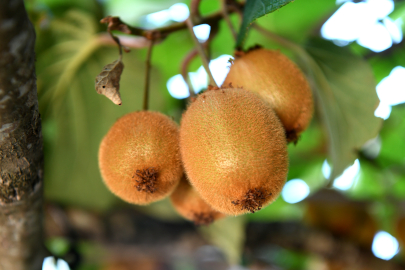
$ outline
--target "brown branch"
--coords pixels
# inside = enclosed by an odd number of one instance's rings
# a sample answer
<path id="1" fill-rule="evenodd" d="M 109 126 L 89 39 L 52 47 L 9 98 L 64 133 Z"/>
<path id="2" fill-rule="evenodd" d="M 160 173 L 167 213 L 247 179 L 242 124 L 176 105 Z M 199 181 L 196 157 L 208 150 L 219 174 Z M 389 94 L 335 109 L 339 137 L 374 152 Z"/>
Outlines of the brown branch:
<path id="1" fill-rule="evenodd" d="M 192 0 L 190 4 L 190 17 L 194 19 L 195 20 L 199 20 L 201 19 L 201 15 L 199 11 L 199 7 L 201 0 Z"/>
<path id="2" fill-rule="evenodd" d="M 22 0 L 2 0 L 0 4 L 0 139 L 0 270 L 40 270 L 44 252 L 42 244 L 42 193 L 43 171 L 43 150 L 40 115 L 38 109 L 35 69 L 35 34 L 33 26 L 29 20 Z"/>
<path id="3" fill-rule="evenodd" d="M 117 38 L 119 38 L 121 45 L 129 48 L 140 49 L 144 48 L 149 47 L 151 41 L 143 37 L 132 36 L 116 35 Z M 97 37 L 98 42 L 103 45 L 114 46 L 116 46 L 116 42 L 110 38 L 112 37 L 107 33 L 99 33 Z M 155 46 L 158 42 L 154 42 Z"/>
<path id="4" fill-rule="evenodd" d="M 120 20 L 119 17 L 114 17 L 108 16 L 101 20 L 106 23 L 108 23 L 109 30 L 115 30 L 120 31 L 124 33 L 133 35 L 146 37 L 147 39 L 154 40 L 162 39 L 166 37 L 170 34 L 177 31 L 187 29 L 187 25 L 186 21 L 178 23 L 173 24 L 168 26 L 154 29 L 150 30 L 142 28 L 130 26 Z M 193 25 L 199 25 L 204 24 L 213 25 L 219 22 L 223 17 L 223 13 L 224 12 L 220 11 L 204 17 L 200 17 L 193 18 Z M 239 9 L 243 9 L 245 2 L 244 2 L 234 4 L 233 2 L 231 7 L 230 5 L 229 14 L 230 14 L 236 11 L 235 4 Z"/>

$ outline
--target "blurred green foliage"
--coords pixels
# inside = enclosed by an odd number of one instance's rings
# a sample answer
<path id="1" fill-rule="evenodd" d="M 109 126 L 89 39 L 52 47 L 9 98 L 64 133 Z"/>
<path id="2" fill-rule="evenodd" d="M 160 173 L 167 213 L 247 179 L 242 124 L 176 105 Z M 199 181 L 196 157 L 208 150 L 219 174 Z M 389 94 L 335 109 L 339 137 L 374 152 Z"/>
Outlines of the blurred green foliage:
<path id="1" fill-rule="evenodd" d="M 37 62 L 38 90 L 42 120 L 45 152 L 45 199 L 65 205 L 102 211 L 123 203 L 109 192 L 103 184 L 98 168 L 97 155 L 99 144 L 111 125 L 121 116 L 129 112 L 141 109 L 144 80 L 144 64 L 146 49 L 133 50 L 123 56 L 124 70 L 121 80 L 122 106 L 116 106 L 95 91 L 93 81 L 104 65 L 118 58 L 117 47 L 100 43 L 99 36 L 106 28 L 98 22 L 105 15 L 116 15 L 132 25 L 140 25 L 142 16 L 165 9 L 180 1 L 108 0 L 103 1 L 27 0 L 26 5 L 37 32 Z M 381 151 L 375 159 L 360 154 L 361 172 L 353 187 L 344 193 L 351 199 L 372 201 L 371 212 L 380 223 L 382 229 L 393 231 L 396 212 L 395 204 L 405 198 L 405 105 L 393 106 L 390 118 L 385 121 L 378 136 L 381 141 Z M 325 73 L 328 83 L 351 98 L 350 102 L 342 101 L 347 106 L 342 109 L 348 118 L 342 120 L 346 123 L 359 117 L 357 109 L 353 109 L 353 100 L 361 106 L 368 97 L 365 93 L 375 86 L 370 69 L 359 77 L 367 77 L 367 82 L 359 81 L 344 69 L 333 64 L 356 66 L 358 72 L 364 71 L 363 67 L 368 65 L 361 57 L 366 56 L 377 82 L 387 76 L 394 67 L 400 65 L 405 66 L 405 51 L 402 43 L 387 53 L 375 54 L 354 44 L 345 49 L 330 44 L 320 43 L 312 46 L 312 53 Z M 179 73 L 182 59 L 193 47 L 193 43 L 187 31 L 179 31 L 171 35 L 155 47 L 153 52 L 150 109 L 160 111 L 172 117 L 178 122 L 186 105 L 185 101 L 172 98 L 165 87 L 169 78 Z M 312 36 L 318 36 L 321 25 L 337 8 L 334 0 L 299 0 L 257 20 L 258 24 L 303 46 Z M 316 111 L 312 124 L 302 136 L 297 145 L 288 145 L 290 164 L 288 179 L 299 178 L 305 180 L 313 194 L 324 188 L 327 182 L 322 173 L 322 165 L 328 154 L 328 137 L 320 112 Z M 227 251 L 231 261 L 235 262 L 243 239 L 244 222 L 302 220 L 306 212 L 306 203 L 288 204 L 280 196 L 273 204 L 258 212 L 239 219 L 227 219 L 202 230 L 203 234 Z M 211 57 L 215 58 L 223 54 L 233 54 L 235 44 L 228 26 L 222 20 L 219 32 L 211 44 Z M 248 34 L 244 47 L 260 44 L 267 48 L 280 49 L 289 55 L 294 54 L 288 48 L 284 48 L 252 29 Z M 164 219 L 177 220 L 178 216 L 165 199 L 164 201 L 142 208 L 146 212 Z M 276 260 L 287 269 L 301 269 L 298 265 L 304 265 L 307 258 L 280 250 Z M 202 1 L 201 14 L 208 14 L 219 10 L 219 1 Z M 345 133 L 359 135 L 356 122 L 333 134 L 340 141 Z M 347 147 L 359 149 L 365 137 L 372 138 L 378 134 L 365 134 L 359 141 L 342 143 Z M 392 18 L 405 18 L 405 4 L 400 2 L 392 14 Z M 63 243 L 56 238 L 48 243 L 52 249 L 60 250 Z M 198 58 L 191 62 L 190 71 L 194 71 L 202 64 Z M 224 226 L 232 227 L 227 238 L 222 241 Z M 378 125 L 375 119 L 371 119 L 369 114 L 364 121 L 370 125 Z M 235 13 L 230 17 L 235 25 L 240 22 L 240 18 Z M 328 116 L 339 117 L 338 113 L 331 111 Z M 328 68 L 344 72 L 333 74 Z M 362 93 L 358 88 L 368 88 Z M 371 97 L 371 103 L 375 106 L 375 100 Z"/>

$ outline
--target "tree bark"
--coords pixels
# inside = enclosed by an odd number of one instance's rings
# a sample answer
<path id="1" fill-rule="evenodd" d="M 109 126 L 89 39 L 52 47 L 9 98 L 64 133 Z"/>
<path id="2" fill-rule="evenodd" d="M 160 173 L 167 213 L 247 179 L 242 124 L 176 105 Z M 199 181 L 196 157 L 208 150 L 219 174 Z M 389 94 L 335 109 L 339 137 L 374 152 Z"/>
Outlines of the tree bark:
<path id="1" fill-rule="evenodd" d="M 0 270 L 40 270 L 43 258 L 42 232 L 43 214 L 42 200 L 43 152 L 41 127 L 36 88 L 35 63 L 35 31 L 28 17 L 22 0 L 0 0 Z"/>

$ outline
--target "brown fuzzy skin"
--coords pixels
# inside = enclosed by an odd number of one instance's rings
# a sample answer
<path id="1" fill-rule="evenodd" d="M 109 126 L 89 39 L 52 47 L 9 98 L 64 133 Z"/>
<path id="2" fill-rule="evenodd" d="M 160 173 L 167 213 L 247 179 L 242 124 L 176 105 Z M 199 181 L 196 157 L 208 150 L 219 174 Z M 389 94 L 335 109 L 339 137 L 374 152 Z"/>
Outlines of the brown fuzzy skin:
<path id="1" fill-rule="evenodd" d="M 189 107 L 183 116 L 180 129 L 180 149 L 185 170 L 190 181 L 204 200 L 217 210 L 228 215 L 239 215 L 249 211 L 253 212 L 275 200 L 279 194 L 286 180 L 288 167 L 287 146 L 284 130 L 277 116 L 264 100 L 254 93 L 243 89 L 224 89 L 208 91 L 200 95 Z"/>
<path id="2" fill-rule="evenodd" d="M 265 101 L 269 103 L 280 119 L 284 126 L 289 141 L 296 141 L 302 131 L 308 127 L 312 118 L 314 107 L 312 93 L 308 82 L 303 74 L 297 66 L 288 58 L 278 51 L 259 48 L 250 51 L 235 59 L 223 84 L 225 87 L 231 83 L 236 87 L 243 87 L 259 94 Z"/>
<path id="3" fill-rule="evenodd" d="M 110 191 L 125 201 L 131 203 L 145 205 L 163 199 L 171 193 L 180 181 L 183 173 L 179 150 L 179 130 L 177 124 L 168 117 L 158 112 L 141 111 L 127 114 L 119 119 L 111 128 L 103 139 L 99 149 L 99 165 L 102 177 L 106 185 Z"/>
<path id="4" fill-rule="evenodd" d="M 188 220 L 193 221 L 197 225 L 208 225 L 218 219 L 225 217 L 225 215 L 215 210 L 203 200 L 196 190 L 190 184 L 184 176 L 179 184 L 171 195 L 170 197 L 172 204 L 179 214 Z"/>

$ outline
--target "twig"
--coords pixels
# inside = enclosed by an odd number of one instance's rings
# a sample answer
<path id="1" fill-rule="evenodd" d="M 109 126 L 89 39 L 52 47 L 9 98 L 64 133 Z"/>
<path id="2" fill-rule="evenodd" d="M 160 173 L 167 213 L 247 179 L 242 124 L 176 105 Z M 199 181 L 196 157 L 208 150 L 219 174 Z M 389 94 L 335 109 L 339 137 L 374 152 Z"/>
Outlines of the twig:
<path id="1" fill-rule="evenodd" d="M 181 74 L 188 87 L 189 91 L 189 97 L 193 97 L 196 94 L 194 89 L 193 88 L 192 84 L 188 75 L 188 67 L 193 58 L 198 55 L 198 51 L 196 49 L 192 49 L 186 56 L 182 62 L 181 67 Z"/>
<path id="2" fill-rule="evenodd" d="M 119 51 L 119 60 L 122 61 L 122 45 L 120 43 L 119 39 L 113 35 L 109 29 L 107 29 L 107 31 L 115 42 L 117 43 Z"/>
<path id="3" fill-rule="evenodd" d="M 215 81 L 209 68 L 209 64 L 208 59 L 204 51 L 204 49 L 203 47 L 195 35 L 193 28 L 194 27 L 192 22 L 190 18 L 189 17 L 186 21 L 186 23 L 189 29 L 189 31 L 192 37 L 195 44 L 197 50 L 201 58 L 203 66 L 207 73 L 209 78 L 210 85 L 218 87 Z"/>
<path id="4" fill-rule="evenodd" d="M 151 40 L 148 48 L 146 60 L 145 80 L 144 96 L 143 105 L 143 110 L 148 110 L 149 98 L 150 79 L 151 61 L 151 56 L 154 43 L 154 40 Z"/>
<path id="5" fill-rule="evenodd" d="M 231 20 L 230 19 L 228 12 L 228 6 L 227 4 L 228 0 L 221 0 L 221 8 L 222 14 L 224 19 L 231 31 L 232 35 L 235 41 L 237 38 L 237 34 L 235 29 L 233 25 Z"/>
<path id="6" fill-rule="evenodd" d="M 191 61 L 198 55 L 198 51 L 194 48 L 193 50 L 188 53 L 182 62 L 181 69 L 181 74 L 182 76 L 189 88 L 190 93 L 190 97 L 195 96 L 195 92 L 192 85 L 188 75 L 188 67 Z M 209 49 L 211 42 L 214 38 L 218 32 L 219 28 L 217 24 L 211 26 L 211 30 L 209 36 L 209 37 L 202 45 L 205 50 L 207 50 L 208 58 L 210 58 L 210 54 Z"/>
<path id="7" fill-rule="evenodd" d="M 190 17 L 194 19 L 195 20 L 201 20 L 201 15 L 199 11 L 199 7 L 201 0 L 192 0 L 190 4 Z"/>
<path id="8" fill-rule="evenodd" d="M 173 24 L 165 27 L 158 28 L 151 30 L 135 27 L 130 26 L 121 21 L 118 17 L 114 17 L 108 16 L 101 20 L 102 22 L 110 24 L 107 26 L 112 30 L 117 30 L 127 34 L 141 36 L 143 36 L 149 39 L 158 40 L 167 37 L 170 33 L 185 29 L 188 27 L 186 21 L 178 23 Z M 204 17 L 197 18 L 199 17 L 193 18 L 193 24 L 198 25 L 205 24 L 212 25 L 219 22 L 223 17 L 222 11 L 220 11 Z M 236 11 L 235 4 L 239 9 L 243 9 L 245 2 L 235 3 L 231 9 L 228 10 L 232 13 Z M 196 4 L 199 1 L 195 1 Z"/>
<path id="9" fill-rule="evenodd" d="M 107 31 L 111 37 L 116 43 L 118 45 L 119 53 L 119 59 L 121 62 L 122 58 L 122 46 L 119 39 L 115 36 L 112 34 L 110 25 L 111 25 L 110 21 L 109 21 L 108 17 L 104 18 L 99 22 L 103 23 L 107 23 L 109 24 L 107 30 Z"/>
<path id="10" fill-rule="evenodd" d="M 119 39 L 122 46 L 125 47 L 136 49 L 140 49 L 144 48 L 149 47 L 150 41 L 144 37 L 133 36 L 117 35 L 115 36 Z M 113 40 L 109 34 L 104 32 L 97 35 L 97 39 L 100 44 L 105 45 L 112 45 L 116 46 L 116 42 Z M 156 41 L 155 44 L 156 46 Z"/>
<path id="11" fill-rule="evenodd" d="M 211 24 L 211 28 L 209 36 L 207 40 L 202 44 L 204 49 L 205 49 L 209 60 L 210 58 L 211 60 L 211 46 L 210 46 L 212 41 L 218 33 L 219 31 L 219 25 L 220 24 L 216 23 L 212 25 Z"/>

